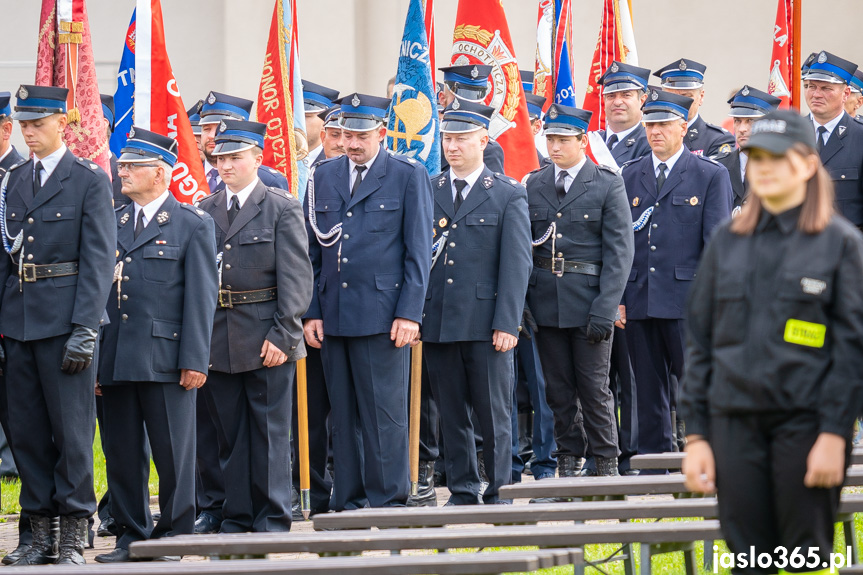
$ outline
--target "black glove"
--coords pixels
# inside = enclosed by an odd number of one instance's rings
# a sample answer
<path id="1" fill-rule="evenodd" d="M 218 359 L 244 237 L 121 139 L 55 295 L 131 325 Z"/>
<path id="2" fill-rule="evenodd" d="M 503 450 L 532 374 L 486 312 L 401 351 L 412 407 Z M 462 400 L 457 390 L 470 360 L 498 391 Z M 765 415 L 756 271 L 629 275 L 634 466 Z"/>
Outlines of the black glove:
<path id="1" fill-rule="evenodd" d="M 93 360 L 98 332 L 97 330 L 78 325 L 76 325 L 72 333 L 64 346 L 64 355 L 61 367 L 62 372 L 72 375 L 79 373 L 88 368 Z"/>
<path id="2" fill-rule="evenodd" d="M 588 317 L 587 336 L 589 343 L 594 344 L 604 341 L 608 341 L 612 334 L 614 321 L 605 319 L 592 315 Z"/>

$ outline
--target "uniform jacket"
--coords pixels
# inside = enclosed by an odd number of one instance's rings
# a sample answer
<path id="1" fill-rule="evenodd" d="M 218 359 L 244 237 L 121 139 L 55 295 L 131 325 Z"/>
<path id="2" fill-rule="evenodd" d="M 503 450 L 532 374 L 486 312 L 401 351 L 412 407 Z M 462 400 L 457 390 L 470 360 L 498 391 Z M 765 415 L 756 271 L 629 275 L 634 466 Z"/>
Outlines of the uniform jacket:
<path id="1" fill-rule="evenodd" d="M 549 270 L 534 268 L 530 277 L 527 299 L 529 307 L 538 325 L 565 328 L 586 326 L 590 315 L 614 321 L 631 269 L 634 251 L 632 225 L 623 179 L 610 169 L 599 167 L 588 158 L 570 186 L 563 202 L 559 202 L 555 188 L 555 171 L 552 164 L 530 174 L 526 183 L 533 240 L 540 240 L 554 222 L 559 237 L 551 238 L 534 249 L 534 255 L 545 259 L 561 253 L 564 260 L 601 264 L 602 268 L 599 277 L 569 272 L 558 278 Z"/>
<path id="2" fill-rule="evenodd" d="M 2 180 L 9 168 L 17 164 L 26 161 L 17 151 L 12 145 L 9 152 L 6 156 L 0 163 L 0 180 Z"/>
<path id="3" fill-rule="evenodd" d="M 505 174 L 504 163 L 504 151 L 500 144 L 490 138 L 484 151 L 483 158 L 485 165 L 493 172 Z M 446 171 L 449 167 L 443 151 L 443 143 L 441 143 L 441 166 L 442 172 Z"/>
<path id="4" fill-rule="evenodd" d="M 314 271 L 315 287 L 307 318 L 322 319 L 325 334 L 337 336 L 364 336 L 389 333 L 396 317 L 421 323 L 424 300 L 428 284 L 432 239 L 432 194 L 428 173 L 422 165 L 411 159 L 381 150 L 353 196 L 349 189 L 348 159 L 345 155 L 324 161 L 315 168 L 313 183 L 304 200 L 310 257 Z M 343 224 L 341 238 L 330 247 L 322 247 L 309 221 L 310 209 L 314 212 L 319 230 L 325 234 L 338 223 Z"/>
<path id="5" fill-rule="evenodd" d="M 863 226 L 863 122 L 852 118 L 845 112 L 821 151 L 821 160 L 834 182 L 837 210 L 858 227 Z"/>
<path id="6" fill-rule="evenodd" d="M 626 138 L 618 143 L 611 152 L 619 167 L 626 163 L 652 153 L 647 141 L 645 129 L 643 124 L 639 123 L 633 131 L 628 134 Z M 603 140 L 607 140 L 607 130 L 600 130 L 599 133 Z"/>
<path id="7" fill-rule="evenodd" d="M 634 223 L 651 206 L 655 208 L 644 230 L 634 232 L 635 252 L 632 268 L 624 295 L 627 319 L 637 320 L 650 318 L 683 319 L 686 298 L 702 252 L 714 227 L 731 216 L 732 192 L 727 170 L 712 160 L 692 154 L 683 153 L 669 174 L 658 197 L 652 154 L 626 166 L 622 171 Z"/>
<path id="8" fill-rule="evenodd" d="M 93 162 L 76 158 L 68 149 L 37 195 L 33 197 L 33 159 L 8 170 L 6 221 L 9 235 L 14 236 L 23 231 L 22 249 L 15 257 L 15 263 L 7 256 L 0 257 L 0 273 L 4 287 L 0 312 L 0 333 L 20 341 L 43 339 L 70 333 L 75 325 L 96 329 L 100 326 L 112 281 L 116 247 L 116 223 L 112 207 L 110 182 L 106 173 Z M 23 252 L 24 264 L 45 264 L 78 262 L 78 274 L 26 282 L 20 290 L 17 261 Z"/>
<path id="9" fill-rule="evenodd" d="M 110 164 L 112 180 L 113 202 L 114 209 L 128 205 L 132 201 L 122 193 L 122 184 L 118 174 L 118 159 L 111 151 L 110 160 Z"/>
<path id="10" fill-rule="evenodd" d="M 312 274 L 300 203 L 289 192 L 265 186 L 260 179 L 230 226 L 227 214 L 227 195 L 225 191 L 216 192 L 201 201 L 199 207 L 210 214 L 215 222 L 217 251 L 222 254 L 222 290 L 247 291 L 277 287 L 277 299 L 264 302 L 236 305 L 231 309 L 217 307 L 214 321 L 210 363 L 213 370 L 234 374 L 264 367 L 260 352 L 265 339 L 274 344 L 293 361 L 305 357 L 301 319 L 308 307 L 312 290 Z"/>
<path id="11" fill-rule="evenodd" d="M 218 285 L 213 220 L 201 210 L 179 202 L 170 195 L 136 240 L 134 236 L 135 208 L 133 203 L 116 210 L 117 262 L 122 262 L 122 270 L 107 300 L 107 307 L 110 323 L 105 327 L 99 357 L 100 386 L 121 382 L 179 382 L 181 369 L 189 369 L 206 374 L 208 370 L 211 337 Z"/>
<path id="12" fill-rule="evenodd" d="M 729 173 L 733 194 L 733 208 L 742 207 L 746 200 L 748 195 L 748 182 L 741 177 L 740 150 L 736 148 L 733 152 L 721 154 L 715 158 L 716 161 L 726 167 Z"/>
<path id="13" fill-rule="evenodd" d="M 532 267 L 526 190 L 515 180 L 493 172 L 486 166 L 460 207 L 458 213 L 454 213 L 450 170 L 432 179 L 434 194 L 434 236 L 437 241 L 448 231 L 448 236 L 442 244 L 441 253 L 431 273 L 424 307 L 422 339 L 429 342 L 491 341 L 495 329 L 517 336 L 523 311 L 528 279 Z"/>
<path id="14" fill-rule="evenodd" d="M 260 166 L 258 169 L 258 177 L 265 187 L 271 187 L 276 189 L 289 191 L 290 187 L 285 176 L 280 172 L 272 168 L 265 166 Z M 220 180 L 216 187 L 215 192 L 226 190 L 226 185 L 224 181 Z"/>
<path id="15" fill-rule="evenodd" d="M 690 151 L 698 155 L 709 157 L 715 156 L 721 153 L 726 153 L 732 151 L 735 146 L 735 138 L 730 132 L 718 126 L 705 122 L 703 118 L 699 115 L 695 122 L 687 127 L 688 132 L 684 139 L 684 144 L 688 147 Z"/>

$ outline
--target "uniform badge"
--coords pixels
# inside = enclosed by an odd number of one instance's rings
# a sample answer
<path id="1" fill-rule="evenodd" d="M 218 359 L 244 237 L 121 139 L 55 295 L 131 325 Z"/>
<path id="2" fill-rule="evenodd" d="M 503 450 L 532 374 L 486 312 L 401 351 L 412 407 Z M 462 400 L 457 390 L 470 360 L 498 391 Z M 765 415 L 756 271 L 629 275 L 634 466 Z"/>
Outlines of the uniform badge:
<path id="1" fill-rule="evenodd" d="M 24 100 L 28 99 L 29 95 L 29 92 L 23 85 L 19 87 L 18 96 L 19 98 Z"/>
<path id="2" fill-rule="evenodd" d="M 823 51 L 819 54 L 818 59 L 817 58 L 818 63 L 822 64 L 826 63 L 827 59 L 827 54 Z"/>
<path id="3" fill-rule="evenodd" d="M 167 243 L 167 241 L 165 240 L 156 240 L 155 243 L 155 245 L 166 245 Z"/>
<path id="4" fill-rule="evenodd" d="M 448 224 L 448 220 L 445 218 L 441 218 L 438 222 L 438 227 L 443 228 Z"/>
<path id="5" fill-rule="evenodd" d="M 114 257 L 119 257 L 120 253 L 119 250 L 116 250 L 116 256 Z"/>
<path id="6" fill-rule="evenodd" d="M 733 209 L 732 214 L 732 218 L 734 218 L 738 216 L 742 211 L 742 210 L 741 206 L 737 206 Z"/>
<path id="7" fill-rule="evenodd" d="M 651 99 L 652 101 L 656 101 L 659 97 L 659 96 L 658 92 L 654 90 L 651 95 Z"/>
<path id="8" fill-rule="evenodd" d="M 694 196 L 690 198 L 689 202 L 691 206 L 695 206 L 698 205 L 699 201 L 697 197 L 695 196 Z"/>
<path id="9" fill-rule="evenodd" d="M 722 153 L 730 153 L 732 150 L 731 144 L 726 143 L 721 146 L 720 145 L 719 152 Z"/>
<path id="10" fill-rule="evenodd" d="M 625 141 L 625 146 L 627 147 L 631 147 L 636 141 L 636 139 L 634 138 L 630 138 Z"/>
<path id="11" fill-rule="evenodd" d="M 438 188 L 442 188 L 446 181 L 446 177 L 444 176 L 443 176 L 439 178 L 438 183 Z"/>
<path id="12" fill-rule="evenodd" d="M 687 67 L 685 60 L 682 59 L 679 64 L 678 68 L 682 71 L 686 71 Z"/>
<path id="13" fill-rule="evenodd" d="M 827 286 L 826 281 L 804 277 L 799 281 L 803 292 L 810 295 L 821 295 L 825 290 Z"/>
<path id="14" fill-rule="evenodd" d="M 121 217 L 119 221 L 120 225 L 124 225 L 127 223 L 130 218 L 130 214 L 127 212 Z"/>
<path id="15" fill-rule="evenodd" d="M 549 110 L 548 113 L 548 117 L 553 120 L 557 118 L 558 116 L 558 112 L 556 108 L 552 106 Z"/>
<path id="16" fill-rule="evenodd" d="M 351 102 L 354 108 L 355 107 L 359 107 L 361 103 L 360 98 L 355 94 Z"/>
<path id="17" fill-rule="evenodd" d="M 128 138 L 130 138 L 130 139 L 135 137 L 135 133 L 134 126 L 132 127 L 130 127 L 130 129 L 128 133 Z"/>
<path id="18" fill-rule="evenodd" d="M 98 167 L 99 166 L 93 163 L 90 163 L 89 166 L 91 170 L 96 170 Z"/>
<path id="19" fill-rule="evenodd" d="M 743 91 L 742 89 L 741 93 L 743 96 L 748 96 L 750 92 L 748 86 L 744 86 Z"/>
<path id="20" fill-rule="evenodd" d="M 477 66 L 474 66 L 470 72 L 470 74 L 471 78 L 475 79 L 478 78 L 479 74 L 479 72 Z"/>
<path id="21" fill-rule="evenodd" d="M 841 136 L 845 133 L 846 129 L 846 126 L 839 125 L 841 126 L 838 127 L 839 131 L 839 135 Z"/>
<path id="22" fill-rule="evenodd" d="M 163 210 L 164 211 L 161 211 L 157 214 L 156 219 L 159 224 L 163 224 L 169 219 L 169 215 L 168 212 Z"/>
<path id="23" fill-rule="evenodd" d="M 634 207 L 638 207 L 640 203 L 640 199 L 639 197 L 635 197 L 632 201 L 632 206 Z"/>
<path id="24" fill-rule="evenodd" d="M 697 128 L 693 128 L 689 130 L 689 134 L 694 136 L 697 135 L 698 135 L 698 130 Z"/>
<path id="25" fill-rule="evenodd" d="M 203 216 L 206 212 L 200 209 L 196 209 L 196 213 L 201 216 Z"/>
<path id="26" fill-rule="evenodd" d="M 220 124 L 219 131 L 222 132 L 226 131 L 227 127 L 224 121 L 221 121 Z"/>
<path id="27" fill-rule="evenodd" d="M 483 178 L 483 182 L 482 182 L 484 189 L 488 189 L 492 186 L 493 182 L 493 177 L 488 175 Z"/>
<path id="28" fill-rule="evenodd" d="M 216 98 L 213 92 L 211 92 L 208 97 L 207 102 L 211 105 L 215 104 L 216 100 Z"/>
<path id="29" fill-rule="evenodd" d="M 452 109 L 456 110 L 460 109 L 460 104 L 458 99 L 455 99 L 451 105 Z"/>
<path id="30" fill-rule="evenodd" d="M 612 65 L 611 70 L 612 73 L 616 73 L 619 71 L 619 67 L 617 63 L 615 61 Z"/>

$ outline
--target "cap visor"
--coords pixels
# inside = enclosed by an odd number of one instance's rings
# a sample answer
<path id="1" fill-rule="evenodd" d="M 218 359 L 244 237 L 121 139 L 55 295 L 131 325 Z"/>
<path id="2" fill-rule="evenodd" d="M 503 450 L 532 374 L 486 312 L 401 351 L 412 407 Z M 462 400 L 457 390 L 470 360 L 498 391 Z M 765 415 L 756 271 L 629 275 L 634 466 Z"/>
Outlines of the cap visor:
<path id="1" fill-rule="evenodd" d="M 693 81 L 682 81 L 680 82 L 664 82 L 661 84 L 662 88 L 667 89 L 674 89 L 683 90 L 698 89 L 704 86 L 703 82 Z"/>
<path id="2" fill-rule="evenodd" d="M 46 112 L 42 111 L 38 112 L 30 111 L 16 111 L 11 114 L 11 119 L 18 121 L 27 121 L 40 119 L 45 118 L 50 116 L 62 112 Z"/>
<path id="3" fill-rule="evenodd" d="M 383 121 L 379 120 L 366 118 L 348 117 L 342 116 L 339 121 L 340 127 L 347 130 L 360 132 L 371 131 L 377 129 L 382 125 Z"/>
<path id="4" fill-rule="evenodd" d="M 551 124 L 545 124 L 543 128 L 545 135 L 574 136 L 584 135 L 584 131 L 578 128 L 569 125 Z"/>
<path id="5" fill-rule="evenodd" d="M 687 119 L 682 116 L 672 112 L 664 111 L 657 111 L 655 112 L 644 112 L 642 120 L 643 123 L 650 123 L 663 122 L 675 120 L 680 120 L 687 121 Z"/>
<path id="6" fill-rule="evenodd" d="M 321 104 L 311 104 L 307 102 L 304 102 L 304 114 L 315 114 L 319 113 L 328 109 L 328 107 Z"/>
<path id="7" fill-rule="evenodd" d="M 225 142 L 217 143 L 212 154 L 214 156 L 231 154 L 232 153 L 237 153 L 252 149 L 256 145 L 245 142 L 239 142 L 229 141 Z"/>
<path id="8" fill-rule="evenodd" d="M 165 161 L 161 159 L 163 158 L 158 158 L 150 156 L 146 156 L 135 152 L 122 152 L 121 156 L 116 160 L 120 163 L 141 163 L 157 161 Z"/>
<path id="9" fill-rule="evenodd" d="M 759 133 L 751 136 L 745 145 L 740 148 L 745 151 L 753 149 L 761 149 L 776 155 L 784 155 L 796 142 L 781 134 L 769 133 Z"/>
<path id="10" fill-rule="evenodd" d="M 603 86 L 603 93 L 614 93 L 618 92 L 635 90 L 636 91 L 644 91 L 645 87 L 640 85 L 633 82 L 616 82 Z"/>
<path id="11" fill-rule="evenodd" d="M 323 127 L 325 128 L 342 129 L 342 127 L 338 122 L 337 120 L 331 120 L 327 122 L 326 122 Z"/>
<path id="12" fill-rule="evenodd" d="M 248 119 L 234 115 L 217 114 L 210 114 L 205 116 L 201 116 L 199 123 L 201 125 L 219 124 L 224 120 L 231 120 L 248 121 Z"/>
<path id="13" fill-rule="evenodd" d="M 468 122 L 453 120 L 445 120 L 441 122 L 440 132 L 445 133 L 470 133 L 484 128 L 484 126 Z"/>
<path id="14" fill-rule="evenodd" d="M 848 84 L 845 80 L 820 70 L 813 71 L 811 70 L 802 76 L 802 80 L 810 80 L 819 81 L 837 84 Z"/>
<path id="15" fill-rule="evenodd" d="M 763 117 L 766 113 L 766 111 L 751 108 L 737 107 L 732 107 L 728 115 L 728 116 L 734 118 L 758 118 Z"/>
<path id="16" fill-rule="evenodd" d="M 194 135 L 199 136 L 202 134 L 202 129 L 200 125 L 192 125 L 192 131 Z"/>

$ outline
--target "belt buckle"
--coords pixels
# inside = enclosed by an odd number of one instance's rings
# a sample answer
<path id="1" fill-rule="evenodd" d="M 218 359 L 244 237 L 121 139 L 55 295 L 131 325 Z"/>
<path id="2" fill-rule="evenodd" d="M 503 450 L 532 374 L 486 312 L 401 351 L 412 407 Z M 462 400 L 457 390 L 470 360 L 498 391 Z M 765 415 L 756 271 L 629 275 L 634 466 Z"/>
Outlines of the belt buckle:
<path id="1" fill-rule="evenodd" d="M 564 263 L 565 261 L 563 257 L 552 257 L 551 270 L 552 273 L 558 277 L 562 277 L 564 274 Z"/>
<path id="2" fill-rule="evenodd" d="M 232 297 L 232 292 L 229 290 L 223 290 L 219 289 L 219 303 L 222 308 L 233 308 Z"/>
<path id="3" fill-rule="evenodd" d="M 22 273 L 24 282 L 32 283 L 37 281 L 36 269 L 36 265 L 31 263 L 25 263 L 22 267 Z"/>

